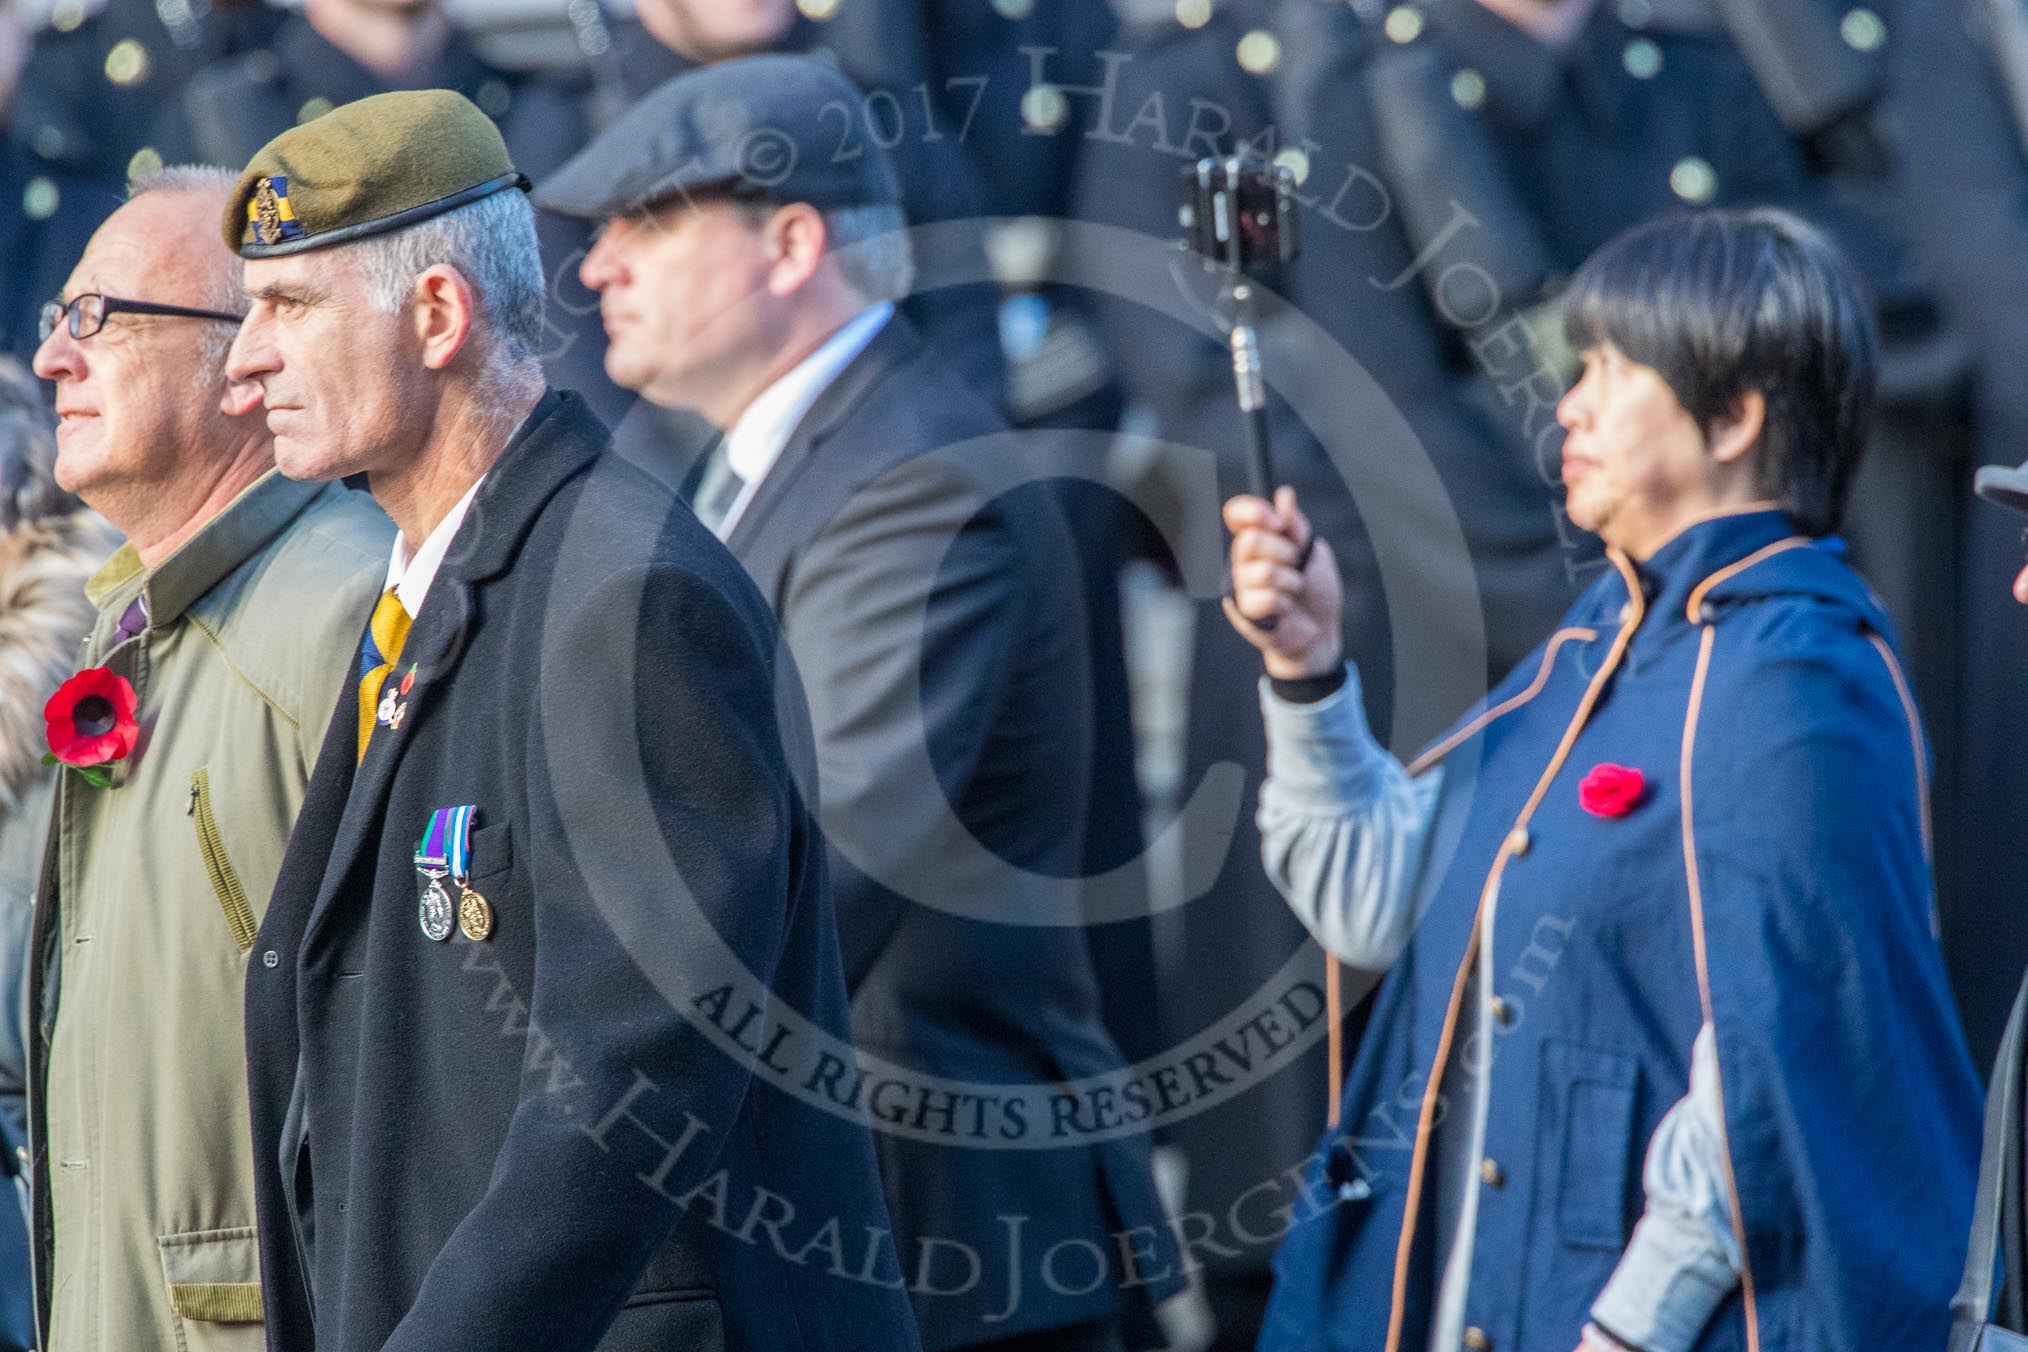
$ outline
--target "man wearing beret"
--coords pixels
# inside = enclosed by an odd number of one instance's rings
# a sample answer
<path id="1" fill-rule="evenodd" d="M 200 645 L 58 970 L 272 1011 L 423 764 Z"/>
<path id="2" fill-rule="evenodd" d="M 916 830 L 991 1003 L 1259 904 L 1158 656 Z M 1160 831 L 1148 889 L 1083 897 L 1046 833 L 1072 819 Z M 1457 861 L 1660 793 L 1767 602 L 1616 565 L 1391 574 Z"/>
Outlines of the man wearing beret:
<path id="1" fill-rule="evenodd" d="M 607 452 L 607 434 L 574 394 L 546 391 L 534 354 L 543 290 L 532 215 L 498 133 L 476 106 L 445 90 L 365 98 L 282 134 L 253 157 L 225 219 L 252 306 L 230 358 L 234 377 L 262 385 L 282 471 L 310 480 L 362 474 L 401 532 L 263 927 L 245 1008 L 264 1290 L 274 1352 L 392 1352 L 914 1349 L 917 1339 L 891 1249 L 867 1244 L 887 1223 L 865 1123 L 784 1093 L 807 1047 L 845 1031 L 842 977 L 818 845 L 794 778 L 808 736 L 797 701 L 776 698 L 778 643 L 766 607 L 731 557 L 657 484 Z"/>
<path id="2" fill-rule="evenodd" d="M 727 543 L 775 609 L 811 703 L 822 809 L 857 1042 L 867 1054 L 950 1086 L 1043 1087 L 1121 1073 L 1121 1056 L 1100 1022 L 1097 989 L 1076 908 L 1091 710 L 1072 542 L 1054 498 L 1004 424 L 895 310 L 913 270 L 892 172 L 877 147 L 846 161 L 829 154 L 821 109 L 854 91 L 836 70 L 808 58 L 764 55 L 711 65 L 665 83 L 537 190 L 537 205 L 606 224 L 580 274 L 601 295 L 611 376 L 658 404 L 693 408 L 725 432 L 686 487 L 700 519 Z M 928 1348 L 1115 1350 L 1176 1280 L 1179 1263 L 1152 1185 L 1146 1136 L 1036 1122 L 1035 1136 L 941 1090 L 876 1136 L 899 1246 Z M 1086 1245 L 1077 1278 L 1059 1277 L 1046 1257 Z M 934 1122 L 965 1121 L 938 1139 Z"/>
<path id="3" fill-rule="evenodd" d="M 474 101 L 496 123 L 519 168 L 533 176 L 559 164 L 583 142 L 575 133 L 582 96 L 574 81 L 538 72 L 512 73 L 487 61 L 440 0 L 307 0 L 275 17 L 272 33 L 261 46 L 220 57 L 183 82 L 166 109 L 158 142 L 166 156 L 241 166 L 270 138 L 322 110 L 383 92 L 432 88 L 454 89 Z M 540 222 L 538 237 L 556 303 L 548 307 L 540 353 L 551 380 L 584 394 L 596 410 L 613 417 L 630 402 L 601 375 L 601 339 L 594 309 L 568 278 L 587 241 L 571 222 Z"/>
<path id="4" fill-rule="evenodd" d="M 53 383 L 61 421 L 56 476 L 128 537 L 85 587 L 97 617 L 79 659 L 82 683 L 42 692 L 53 753 L 100 769 L 61 770 L 51 846 L 40 875 L 29 964 L 32 1229 L 41 1346 L 51 1352 L 170 1348 L 252 1349 L 261 1345 L 261 1303 L 240 1010 L 256 936 L 353 644 L 376 590 L 391 531 L 365 495 L 278 476 L 256 392 L 228 385 L 225 358 L 240 317 L 239 260 L 219 242 L 215 222 L 235 183 L 226 171 L 177 168 L 151 174 L 96 232 L 59 297 L 45 308 L 34 371 Z M 116 719 L 131 690 L 125 734 Z"/>

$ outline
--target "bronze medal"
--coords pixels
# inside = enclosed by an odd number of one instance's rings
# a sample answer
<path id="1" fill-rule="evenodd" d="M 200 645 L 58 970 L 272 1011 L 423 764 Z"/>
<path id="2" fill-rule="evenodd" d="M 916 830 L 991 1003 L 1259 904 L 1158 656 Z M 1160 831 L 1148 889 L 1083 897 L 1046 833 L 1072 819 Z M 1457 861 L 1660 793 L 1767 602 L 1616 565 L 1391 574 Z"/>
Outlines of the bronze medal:
<path id="1" fill-rule="evenodd" d="M 490 937 L 494 923 L 492 909 L 484 896 L 468 885 L 464 885 L 458 910 L 460 929 L 467 938 L 474 941 L 483 941 Z"/>

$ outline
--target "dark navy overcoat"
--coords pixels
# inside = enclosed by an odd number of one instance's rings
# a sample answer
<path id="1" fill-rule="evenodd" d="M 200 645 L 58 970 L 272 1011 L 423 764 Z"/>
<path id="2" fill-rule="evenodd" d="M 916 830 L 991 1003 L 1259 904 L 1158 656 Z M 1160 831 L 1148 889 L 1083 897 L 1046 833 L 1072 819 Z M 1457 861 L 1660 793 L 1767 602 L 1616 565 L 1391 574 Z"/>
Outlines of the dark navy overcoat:
<path id="1" fill-rule="evenodd" d="M 796 1075 L 817 1048 L 848 1036 L 844 976 L 817 828 L 799 787 L 814 780 L 806 715 L 765 603 L 730 556 L 671 494 L 610 453 L 607 432 L 576 394 L 548 394 L 478 489 L 401 650 L 400 721 L 377 729 L 358 765 L 355 698 L 341 697 L 256 943 L 246 991 L 247 1052 L 267 1348 L 283 1352 L 919 1352 L 865 1120 L 815 1106 Z M 433 812 L 475 806 L 465 881 L 489 903 L 489 925 L 427 933 L 416 853 Z"/>
<path id="2" fill-rule="evenodd" d="M 1742 1284 L 1707 1325 L 1699 1349 L 1942 1349 L 1965 1247 L 1978 1144 L 1979 1092 L 1940 963 L 1928 866 L 1927 749 L 1886 619 L 1836 543 L 1804 537 L 1780 511 L 1751 508 L 1691 525 L 1639 566 L 1619 556 L 1533 657 L 1410 769 L 1445 774 L 1415 936 L 1386 979 L 1295 1225 L 1280 1250 L 1263 1352 L 1396 1352 L 1427 1347 L 1445 1238 L 1435 1235 L 1439 1137 L 1443 1077 L 1461 1055 L 1491 1056 L 1486 1152 L 1465 1321 L 1472 1347 L 1569 1352 L 1642 1211 L 1642 1157 L 1662 1115 L 1686 1093 L 1692 1044 L 1703 1022 L 1714 1024 L 1720 1070 L 1727 1191 L 1746 1255 Z M 1597 816 L 1580 802 L 1579 782 L 1605 762 L 1641 771 L 1646 793 L 1624 816 Z M 1462 1008 L 1484 906 L 1494 905 L 1491 1047 L 1473 1047 L 1478 1011 Z"/>

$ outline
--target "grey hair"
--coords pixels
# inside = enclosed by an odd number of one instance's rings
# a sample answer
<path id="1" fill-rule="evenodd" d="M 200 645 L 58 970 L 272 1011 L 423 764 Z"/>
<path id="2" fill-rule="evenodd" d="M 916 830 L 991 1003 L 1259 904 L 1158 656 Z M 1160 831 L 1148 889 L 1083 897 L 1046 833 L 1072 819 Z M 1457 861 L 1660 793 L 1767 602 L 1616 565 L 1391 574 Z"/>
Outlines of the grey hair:
<path id="1" fill-rule="evenodd" d="M 221 208 L 233 197 L 239 177 L 231 170 L 206 164 L 181 164 L 162 167 L 134 177 L 127 186 L 128 202 L 153 194 L 184 194 L 215 199 Z M 208 270 L 201 281 L 205 307 L 228 312 L 242 312 L 246 306 L 238 259 L 224 253 L 216 267 Z M 222 371 L 237 330 L 220 321 L 205 321 L 202 354 L 206 369 Z"/>
<path id="2" fill-rule="evenodd" d="M 397 314 L 412 300 L 416 281 L 426 269 L 440 264 L 454 267 L 476 292 L 482 331 L 483 378 L 503 400 L 541 380 L 538 355 L 544 342 L 545 278 L 532 209 L 523 193 L 510 188 L 412 226 L 352 243 L 347 249 L 359 265 L 372 304 L 383 313 Z"/>
<path id="3" fill-rule="evenodd" d="M 829 210 L 823 213 L 828 246 L 845 281 L 869 300 L 900 301 L 913 289 L 915 273 L 913 254 L 904 216 L 899 207 L 880 205 Z"/>
<path id="4" fill-rule="evenodd" d="M 41 388 L 17 362 L 0 355 L 0 532 L 10 532 L 21 525 L 78 511 L 79 501 L 59 488 L 54 477 L 55 441 L 50 415 Z"/>
<path id="5" fill-rule="evenodd" d="M 889 204 L 827 209 L 820 212 L 825 229 L 827 255 L 832 257 L 842 279 L 868 301 L 898 301 L 909 295 L 914 285 L 915 267 L 906 220 L 900 208 Z M 759 227 L 785 204 L 776 200 L 764 199 L 734 199 L 747 223 Z"/>
<path id="6" fill-rule="evenodd" d="M 135 177 L 128 182 L 127 197 L 129 201 L 151 193 L 170 192 L 214 195 L 221 198 L 231 198 L 237 187 L 238 175 L 226 168 L 205 164 L 179 164 L 158 168 Z"/>

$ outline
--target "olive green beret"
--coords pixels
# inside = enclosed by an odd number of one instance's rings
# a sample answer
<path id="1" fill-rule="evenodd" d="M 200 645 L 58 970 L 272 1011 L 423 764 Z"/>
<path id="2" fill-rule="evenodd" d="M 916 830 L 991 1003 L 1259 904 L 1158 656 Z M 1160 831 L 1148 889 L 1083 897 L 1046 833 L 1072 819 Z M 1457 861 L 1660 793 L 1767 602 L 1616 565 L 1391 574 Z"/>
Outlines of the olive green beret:
<path id="1" fill-rule="evenodd" d="M 497 127 L 477 106 L 451 90 L 421 90 L 382 94 L 351 102 L 278 135 L 254 155 L 241 176 L 223 221 L 225 241 L 245 259 L 258 259 L 300 253 L 410 226 L 507 188 L 527 189 L 529 183 L 516 171 Z"/>

